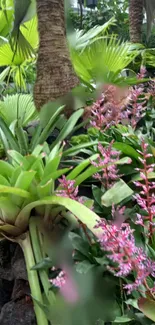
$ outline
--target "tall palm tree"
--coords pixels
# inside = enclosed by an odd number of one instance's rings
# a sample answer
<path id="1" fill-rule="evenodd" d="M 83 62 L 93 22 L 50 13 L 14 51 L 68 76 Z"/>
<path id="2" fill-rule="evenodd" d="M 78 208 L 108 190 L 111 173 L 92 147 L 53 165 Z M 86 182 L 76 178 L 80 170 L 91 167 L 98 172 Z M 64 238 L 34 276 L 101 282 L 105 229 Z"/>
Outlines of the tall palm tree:
<path id="1" fill-rule="evenodd" d="M 129 8 L 130 26 L 130 38 L 131 42 L 137 43 L 141 43 L 142 33 L 143 12 L 143 10 L 144 0 L 129 0 Z"/>
<path id="2" fill-rule="evenodd" d="M 36 83 L 34 89 L 34 98 L 37 109 L 40 109 L 42 105 L 50 101 L 54 100 L 67 94 L 70 90 L 78 85 L 78 79 L 73 69 L 70 59 L 70 57 L 66 39 L 65 16 L 64 13 L 64 0 L 37 0 L 38 27 L 39 31 L 40 39 L 40 43 L 38 55 L 37 68 L 37 76 Z"/>

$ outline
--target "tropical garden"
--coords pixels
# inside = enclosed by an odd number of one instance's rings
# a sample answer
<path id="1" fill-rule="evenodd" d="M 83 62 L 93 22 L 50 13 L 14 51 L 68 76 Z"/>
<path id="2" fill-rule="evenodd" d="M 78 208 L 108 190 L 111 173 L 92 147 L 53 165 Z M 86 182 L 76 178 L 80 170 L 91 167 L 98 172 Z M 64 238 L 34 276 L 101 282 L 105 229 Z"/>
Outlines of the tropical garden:
<path id="1" fill-rule="evenodd" d="M 113 325 L 117 324 L 136 325 L 155 325 L 155 28 L 154 24 L 155 12 L 155 0 L 79 0 L 79 12 L 75 11 L 69 2 L 62 0 L 0 0 L 0 325 Z"/>

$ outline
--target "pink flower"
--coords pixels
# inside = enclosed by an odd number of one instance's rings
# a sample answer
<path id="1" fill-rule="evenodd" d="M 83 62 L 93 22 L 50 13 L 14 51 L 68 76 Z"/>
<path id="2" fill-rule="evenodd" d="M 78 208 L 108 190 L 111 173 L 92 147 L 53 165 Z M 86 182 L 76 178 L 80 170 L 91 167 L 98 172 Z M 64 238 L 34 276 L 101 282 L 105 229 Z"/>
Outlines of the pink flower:
<path id="1" fill-rule="evenodd" d="M 116 166 L 115 164 L 119 159 L 119 155 L 121 154 L 117 151 L 112 149 L 113 141 L 109 144 L 109 146 L 104 148 L 99 142 L 98 148 L 100 155 L 98 159 L 98 162 L 91 161 L 92 165 L 93 165 L 96 167 L 101 167 L 101 169 L 102 173 L 97 173 L 93 175 L 93 177 L 99 180 L 107 189 L 111 187 L 116 180 L 121 176 L 119 174 L 118 176 L 118 171 Z"/>
<path id="2" fill-rule="evenodd" d="M 77 285 L 74 280 L 72 276 L 70 268 L 68 266 L 64 266 L 62 271 L 60 271 L 59 275 L 54 279 L 50 280 L 54 286 L 58 287 L 60 290 L 61 295 L 63 296 L 68 303 L 76 303 L 79 299 L 79 297 Z M 54 271 L 57 269 L 54 267 L 51 269 Z"/>
<path id="3" fill-rule="evenodd" d="M 147 73 L 146 67 L 142 65 L 140 68 L 140 73 L 137 74 L 137 78 L 140 79 L 142 79 L 146 77 L 146 73 Z"/>
<path id="4" fill-rule="evenodd" d="M 82 198 L 78 197 L 78 186 L 75 187 L 75 181 L 73 180 L 68 180 L 67 181 L 66 176 L 63 175 L 61 179 L 58 179 L 61 187 L 61 189 L 57 190 L 56 193 L 57 196 L 67 197 L 80 202 L 81 203 L 83 202 Z"/>
<path id="5" fill-rule="evenodd" d="M 149 179 L 149 173 L 153 171 L 154 169 L 154 164 L 147 164 L 147 159 L 153 156 L 151 155 L 153 154 L 148 153 L 148 144 L 146 144 L 143 139 L 141 145 L 142 150 L 138 152 L 141 154 L 142 158 L 140 158 L 140 160 L 143 165 L 143 167 L 138 169 L 140 173 L 140 177 L 142 178 L 142 181 L 137 181 L 133 183 L 136 185 L 139 189 L 140 187 L 140 192 L 134 196 L 138 204 L 141 208 L 147 212 L 147 216 L 143 216 L 143 217 L 138 214 L 136 223 L 144 226 L 144 220 L 149 221 L 148 224 L 147 229 L 148 227 L 148 234 L 150 238 L 153 235 L 154 229 L 153 219 L 155 215 L 155 196 L 153 192 L 155 188 L 155 182 L 151 182 Z"/>
<path id="6" fill-rule="evenodd" d="M 108 266 L 109 271 L 113 272 L 114 275 L 118 277 L 125 277 L 134 272 L 135 274 L 135 280 L 132 284 L 128 285 L 123 286 L 128 290 L 128 294 L 133 290 L 137 289 L 146 279 L 149 275 L 153 275 L 155 272 L 155 262 L 151 261 L 146 255 L 142 248 L 138 248 L 135 243 L 135 240 L 133 234 L 134 231 L 130 228 L 130 225 L 126 223 L 122 223 L 122 225 L 118 227 L 117 224 L 109 223 L 103 219 L 96 227 L 102 227 L 103 231 L 102 235 L 100 235 L 99 241 L 103 250 L 107 252 L 107 256 L 112 262 L 116 264 L 116 266 Z"/>
<path id="7" fill-rule="evenodd" d="M 143 113 L 146 108 L 146 100 L 144 94 L 144 90 L 142 86 L 135 86 L 135 87 L 130 89 L 129 98 L 129 115 L 131 122 L 131 126 L 135 129 L 137 125 L 137 124 L 141 118 Z M 141 95 L 143 95 L 143 98 L 140 98 Z"/>

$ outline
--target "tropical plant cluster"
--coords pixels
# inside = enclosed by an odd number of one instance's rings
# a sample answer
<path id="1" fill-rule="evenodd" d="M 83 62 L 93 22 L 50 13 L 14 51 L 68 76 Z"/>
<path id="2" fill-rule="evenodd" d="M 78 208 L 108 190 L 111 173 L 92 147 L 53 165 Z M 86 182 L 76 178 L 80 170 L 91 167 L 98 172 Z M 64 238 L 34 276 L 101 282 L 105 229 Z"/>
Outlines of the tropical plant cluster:
<path id="1" fill-rule="evenodd" d="M 0 112 L 0 240 L 8 240 L 18 243 L 22 248 L 26 264 L 28 278 L 37 325 L 59 324 L 64 325 L 89 325 L 102 324 L 155 325 L 155 161 L 155 80 L 147 68 L 154 67 L 154 49 L 150 49 L 141 44 L 134 44 L 119 38 L 123 20 L 125 25 L 127 2 L 118 1 L 124 8 L 121 14 L 121 7 L 116 7 L 116 1 L 106 1 L 104 21 L 98 26 L 87 25 L 85 30 L 77 30 L 67 36 L 72 63 L 80 82 L 79 87 L 73 91 L 76 101 L 76 107 L 68 119 L 65 114 L 65 105 L 56 106 L 49 102 L 42 108 L 41 113 L 36 112 L 32 92 L 35 80 L 37 55 L 39 39 L 37 17 L 33 0 L 32 7 L 25 13 L 18 1 L 6 0 L 0 2 L 0 85 L 1 89 Z M 117 10 L 115 19 L 112 15 Z M 99 10 L 103 9 L 101 2 Z"/>

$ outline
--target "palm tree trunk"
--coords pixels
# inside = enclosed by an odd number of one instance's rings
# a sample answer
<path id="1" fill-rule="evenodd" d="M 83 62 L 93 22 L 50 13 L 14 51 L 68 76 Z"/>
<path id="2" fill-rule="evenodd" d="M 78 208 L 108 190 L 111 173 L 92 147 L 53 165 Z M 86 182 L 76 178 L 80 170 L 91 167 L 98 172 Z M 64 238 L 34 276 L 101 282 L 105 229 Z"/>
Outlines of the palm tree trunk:
<path id="1" fill-rule="evenodd" d="M 143 0 L 129 0 L 129 8 L 130 26 L 130 41 L 136 43 L 141 43 L 142 39 L 142 31 L 143 13 Z"/>
<path id="2" fill-rule="evenodd" d="M 36 82 L 34 88 L 34 98 L 36 106 L 38 110 L 46 103 L 54 100 L 65 95 L 73 88 L 77 86 L 79 82 L 77 77 L 73 69 L 70 59 L 69 52 L 66 39 L 65 18 L 64 11 L 64 0 L 37 0 L 38 27 L 39 31 L 40 38 L 40 42 L 37 65 L 37 77 Z"/>

